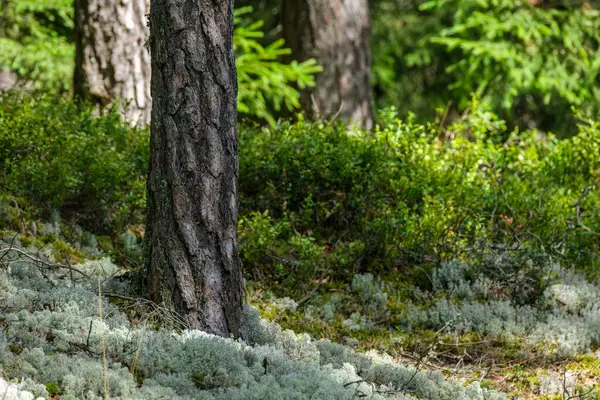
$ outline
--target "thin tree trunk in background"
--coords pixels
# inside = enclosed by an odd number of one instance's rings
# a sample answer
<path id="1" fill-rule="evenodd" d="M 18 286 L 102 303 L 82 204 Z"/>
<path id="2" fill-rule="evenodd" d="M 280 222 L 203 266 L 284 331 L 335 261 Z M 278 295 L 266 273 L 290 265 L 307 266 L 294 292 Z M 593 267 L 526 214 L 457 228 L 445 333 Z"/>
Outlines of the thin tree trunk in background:
<path id="1" fill-rule="evenodd" d="M 316 76 L 316 87 L 304 90 L 302 94 L 302 106 L 314 117 L 330 118 L 338 115 L 345 120 L 351 122 L 360 121 L 360 126 L 367 129 L 371 128 L 373 124 L 372 112 L 373 102 L 370 78 L 371 70 L 371 60 L 369 40 L 369 13 L 367 0 L 283 0 L 282 16 L 283 34 L 287 44 L 292 50 L 292 56 L 301 62 L 312 57 L 316 58 L 323 67 L 323 71 Z"/>
<path id="2" fill-rule="evenodd" d="M 191 327 L 223 336 L 242 336 L 243 282 L 237 242 L 237 218 L 238 214 L 237 191 L 238 166 L 237 145 L 237 81 L 233 48 L 233 2 L 229 0 L 197 1 L 176 1 L 152 0 L 150 17 L 152 70 L 152 87 L 151 158 L 147 190 L 148 212 L 146 238 L 150 296 L 155 302 L 165 304 L 185 318 Z"/>
<path id="3" fill-rule="evenodd" d="M 150 57 L 145 47 L 145 43 L 148 33 L 146 18 L 149 8 L 148 0 L 75 0 L 76 63 L 74 77 L 74 89 L 76 97 L 90 101 L 101 107 L 107 106 L 115 100 L 120 102 L 124 120 L 141 125 L 150 123 L 151 98 L 150 93 Z"/>
<path id="4" fill-rule="evenodd" d="M 0 70 L 0 92 L 7 91 L 16 87 L 18 83 L 18 75 L 12 71 L 8 70 Z"/>

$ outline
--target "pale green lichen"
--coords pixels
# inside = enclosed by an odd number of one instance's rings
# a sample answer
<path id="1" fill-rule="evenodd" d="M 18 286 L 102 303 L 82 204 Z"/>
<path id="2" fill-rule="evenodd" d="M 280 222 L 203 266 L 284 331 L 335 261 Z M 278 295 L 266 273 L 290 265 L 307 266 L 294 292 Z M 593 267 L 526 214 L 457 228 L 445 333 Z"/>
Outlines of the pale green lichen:
<path id="1" fill-rule="evenodd" d="M 248 328 L 248 343 L 223 338 L 192 330 L 177 333 L 163 329 L 157 331 L 131 325 L 117 307 L 104 299 L 105 318 L 101 322 L 97 316 L 97 278 L 75 282 L 55 274 L 42 276 L 34 264 L 12 260 L 10 271 L 0 270 L 0 323 L 3 328 L 0 338 L 0 375 L 7 379 L 23 379 L 23 388 L 47 398 L 48 393 L 41 390 L 48 382 L 58 389 L 62 400 L 87 399 L 102 399 L 104 392 L 104 372 L 102 360 L 102 338 L 106 344 L 108 363 L 108 382 L 111 399 L 207 399 L 300 399 L 410 399 L 416 397 L 437 399 L 505 399 L 504 395 L 484 390 L 474 385 L 468 387 L 446 380 L 440 374 L 412 369 L 375 354 L 362 355 L 347 347 L 325 341 L 315 341 L 309 336 L 282 330 L 278 325 L 261 320 L 256 310 L 248 307 L 244 313 Z M 114 285 L 109 278 L 103 285 Z"/>
<path id="2" fill-rule="evenodd" d="M 421 304 L 409 303 L 406 312 L 400 317 L 400 324 L 406 330 L 421 328 L 437 330 L 445 326 L 446 332 L 454 332 L 458 334 L 474 332 L 497 339 L 505 339 L 543 350 L 550 356 L 573 356 L 600 344 L 600 286 L 588 282 L 581 275 L 554 264 L 547 266 L 546 270 L 539 273 L 555 277 L 531 304 L 521 304 L 515 294 L 508 294 L 506 289 L 507 283 L 481 274 L 473 277 L 473 268 L 461 263 L 454 262 L 442 264 L 432 275 L 433 287 L 436 292 L 445 294 L 424 308 Z"/>

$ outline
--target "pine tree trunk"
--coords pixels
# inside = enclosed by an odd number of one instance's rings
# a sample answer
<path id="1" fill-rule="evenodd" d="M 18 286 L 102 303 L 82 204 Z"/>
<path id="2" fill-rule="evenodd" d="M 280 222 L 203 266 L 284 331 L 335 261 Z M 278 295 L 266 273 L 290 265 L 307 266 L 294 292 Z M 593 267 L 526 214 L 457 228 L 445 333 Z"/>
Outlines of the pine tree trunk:
<path id="1" fill-rule="evenodd" d="M 338 115 L 349 122 L 360 122 L 361 127 L 369 129 L 373 126 L 372 110 L 373 104 L 370 78 L 371 68 L 371 60 L 369 40 L 369 13 L 367 0 L 283 0 L 282 16 L 283 34 L 287 44 L 292 50 L 293 57 L 301 62 L 314 56 L 322 66 L 324 71 L 316 76 L 316 87 L 304 90 L 302 94 L 302 106 L 314 117 L 330 118 Z"/>
<path id="2" fill-rule="evenodd" d="M 150 57 L 144 45 L 148 34 L 146 16 L 149 7 L 148 0 L 75 0 L 76 61 L 74 79 L 75 96 L 92 102 L 102 108 L 116 101 L 120 102 L 124 120 L 141 125 L 150 123 L 151 98 L 150 93 Z"/>
<path id="3" fill-rule="evenodd" d="M 185 318 L 191 327 L 223 336 L 243 336 L 241 321 L 243 301 L 243 286 L 237 239 L 237 187 L 238 169 L 236 117 L 237 81 L 233 48 L 233 4 L 232 0 L 194 1 L 176 1 L 152 0 L 150 20 L 151 31 L 152 83 L 151 161 L 148 182 L 148 216 L 146 233 L 150 296 L 155 302 L 165 304 Z"/>

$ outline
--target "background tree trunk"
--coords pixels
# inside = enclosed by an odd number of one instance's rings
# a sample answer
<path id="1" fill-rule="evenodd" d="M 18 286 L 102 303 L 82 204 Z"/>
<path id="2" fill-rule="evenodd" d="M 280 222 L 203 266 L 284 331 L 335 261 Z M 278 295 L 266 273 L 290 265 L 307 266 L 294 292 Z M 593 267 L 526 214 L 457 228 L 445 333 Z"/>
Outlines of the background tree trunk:
<path id="1" fill-rule="evenodd" d="M 0 92 L 7 91 L 16 87 L 18 83 L 18 78 L 17 74 L 12 71 L 8 70 L 0 70 Z"/>
<path id="2" fill-rule="evenodd" d="M 327 118 L 338 115 L 350 122 L 360 121 L 361 127 L 368 129 L 372 127 L 372 112 L 373 102 L 370 78 L 371 60 L 369 41 L 369 13 L 367 0 L 283 0 L 282 17 L 283 35 L 295 59 L 302 61 L 312 57 L 316 58 L 323 67 L 323 71 L 316 76 L 316 87 L 304 90 L 302 94 L 302 102 L 304 109 L 314 117 Z"/>
<path id="3" fill-rule="evenodd" d="M 219 335 L 243 336 L 241 321 L 243 302 L 243 286 L 237 239 L 237 188 L 238 168 L 236 119 L 237 115 L 237 81 L 233 48 L 233 4 L 232 0 L 194 1 L 176 1 L 152 0 L 150 23 L 151 28 L 152 86 L 151 158 L 148 182 L 148 215 L 146 235 L 147 242 L 150 295 L 154 301 L 165 304 L 184 316 L 191 327 Z"/>
<path id="4" fill-rule="evenodd" d="M 91 101 L 100 106 L 105 106 L 115 100 L 121 101 L 124 119 L 134 124 L 148 124 L 150 120 L 151 101 L 150 92 L 150 57 L 144 45 L 148 34 L 146 19 L 150 0 L 75 0 L 76 64 L 74 78 L 74 90 L 76 96 Z"/>

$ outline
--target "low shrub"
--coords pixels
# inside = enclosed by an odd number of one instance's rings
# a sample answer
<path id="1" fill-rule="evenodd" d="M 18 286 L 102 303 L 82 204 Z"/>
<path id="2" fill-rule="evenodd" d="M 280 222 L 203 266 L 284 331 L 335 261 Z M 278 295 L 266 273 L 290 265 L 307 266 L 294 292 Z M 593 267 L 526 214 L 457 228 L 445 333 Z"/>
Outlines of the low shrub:
<path id="1" fill-rule="evenodd" d="M 301 121 L 269 127 L 240 124 L 240 241 L 243 261 L 249 277 L 256 281 L 263 281 L 280 294 L 293 297 L 313 288 L 318 279 L 351 284 L 351 277 L 362 273 L 415 278 L 416 267 L 427 271 L 444 260 L 477 261 L 496 250 L 527 251 L 531 259 L 553 257 L 563 265 L 571 265 L 597 276 L 599 257 L 597 238 L 600 222 L 600 193 L 597 188 L 600 171 L 600 123 L 590 120 L 579 120 L 579 134 L 563 141 L 537 131 L 507 132 L 505 124 L 476 100 L 461 120 L 445 129 L 433 124 L 417 124 L 410 118 L 401 122 L 392 108 L 381 114 L 382 125 L 370 133 L 348 129 L 341 124 Z M 148 132 L 121 125 L 116 112 L 94 118 L 92 111 L 65 100 L 4 94 L 0 106 L 0 184 L 6 189 L 8 206 L 0 208 L 6 222 L 21 223 L 11 204 L 15 201 L 28 203 L 40 211 L 59 210 L 61 216 L 76 221 L 92 233 L 121 238 L 128 224 L 143 225 L 145 201 L 145 175 L 148 157 Z M 522 303 L 544 291 L 529 284 L 535 272 L 523 277 Z M 416 282 L 424 288 L 431 287 L 424 273 Z"/>
<path id="2" fill-rule="evenodd" d="M 572 263 L 595 275 L 599 269 L 597 237 L 600 220 L 600 193 L 597 188 L 600 165 L 600 130 L 597 121 L 580 120 L 578 136 L 563 140 L 535 131 L 507 132 L 505 124 L 476 101 L 464 118 L 446 129 L 397 119 L 393 109 L 382 115 L 385 124 L 372 133 L 349 131 L 341 124 L 301 122 L 280 124 L 276 129 L 242 128 L 240 134 L 240 199 L 244 222 L 240 228 L 245 265 L 292 278 L 297 277 L 304 260 L 313 277 L 316 270 L 327 271 L 327 276 L 344 279 L 365 272 L 405 275 L 415 266 L 429 267 L 451 259 L 476 260 L 495 249 L 522 250 L 553 257 L 567 264 Z M 258 243 L 259 238 L 268 238 L 263 246 Z M 311 254 L 306 259 L 297 254 Z"/>
<path id="3" fill-rule="evenodd" d="M 149 158 L 148 132 L 123 125 L 116 110 L 101 117 L 96 117 L 90 108 L 78 105 L 70 101 L 42 95 L 35 97 L 13 93 L 2 93 L 0 99 L 0 185 L 16 202 L 21 201 L 37 209 L 40 213 L 48 215 L 57 210 L 63 218 L 77 223 L 96 233 L 104 233 L 142 220 L 145 203 L 145 175 Z"/>

